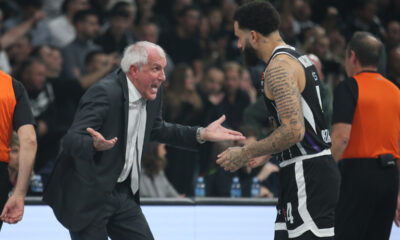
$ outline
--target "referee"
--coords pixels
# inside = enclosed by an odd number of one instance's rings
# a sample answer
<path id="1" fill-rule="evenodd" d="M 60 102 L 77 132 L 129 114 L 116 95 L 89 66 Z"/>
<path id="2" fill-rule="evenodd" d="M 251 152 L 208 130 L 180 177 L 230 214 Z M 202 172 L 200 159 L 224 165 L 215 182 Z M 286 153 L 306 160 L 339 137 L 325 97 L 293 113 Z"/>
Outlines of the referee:
<path id="1" fill-rule="evenodd" d="M 34 126 L 34 121 L 29 104 L 27 94 L 22 84 L 0 70 L 0 161 L 0 209 L 1 213 L 0 230 L 3 222 L 14 224 L 21 220 L 24 212 L 24 200 L 27 190 L 37 148 L 36 137 Z M 19 168 L 17 181 L 15 189 L 10 198 L 7 197 L 11 189 L 11 185 L 9 181 L 8 164 L 10 160 L 9 155 L 10 150 L 9 146 L 14 129 L 17 133 L 20 142 L 19 163 Z"/>
<path id="2" fill-rule="evenodd" d="M 341 240 L 369 240 L 382 240 L 389 239 L 393 219 L 397 210 L 397 223 L 400 218 L 398 214 L 400 208 L 398 192 L 399 184 L 398 170 L 396 164 L 399 158 L 400 120 L 400 92 L 396 86 L 377 72 L 377 69 L 382 43 L 368 32 L 356 32 L 348 44 L 346 52 L 345 67 L 349 78 L 338 85 L 334 92 L 332 143 L 331 151 L 336 161 L 340 161 L 339 166 L 342 177 L 339 200 L 336 211 L 335 231 L 336 239 Z"/>

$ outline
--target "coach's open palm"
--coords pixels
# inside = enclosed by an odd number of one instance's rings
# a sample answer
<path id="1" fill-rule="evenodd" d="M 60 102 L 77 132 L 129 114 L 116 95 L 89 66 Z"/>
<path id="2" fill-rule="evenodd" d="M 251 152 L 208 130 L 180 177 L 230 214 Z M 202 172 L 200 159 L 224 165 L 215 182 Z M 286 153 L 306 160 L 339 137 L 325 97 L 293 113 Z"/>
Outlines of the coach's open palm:
<path id="1" fill-rule="evenodd" d="M 221 141 L 230 141 L 241 140 L 245 139 L 245 138 L 242 133 L 232 130 L 226 128 L 221 125 L 225 120 L 226 119 L 225 115 L 221 116 L 221 117 L 210 124 L 205 128 L 203 130 L 201 133 L 201 138 L 206 141 L 214 141 L 212 142 Z"/>
<path id="2" fill-rule="evenodd" d="M 92 136 L 93 140 L 93 147 L 94 147 L 96 151 L 103 151 L 111 149 L 114 146 L 118 139 L 115 137 L 109 140 L 107 140 L 103 137 L 101 133 L 98 132 L 91 128 L 86 128 L 87 132 Z"/>

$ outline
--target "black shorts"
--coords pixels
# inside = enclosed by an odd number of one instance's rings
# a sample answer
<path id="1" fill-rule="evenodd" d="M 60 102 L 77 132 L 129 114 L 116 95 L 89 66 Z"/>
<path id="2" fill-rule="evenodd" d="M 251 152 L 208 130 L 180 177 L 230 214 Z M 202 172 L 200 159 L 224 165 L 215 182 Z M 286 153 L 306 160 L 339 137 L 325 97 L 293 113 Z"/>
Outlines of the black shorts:
<path id="1" fill-rule="evenodd" d="M 333 239 L 334 233 L 334 220 L 335 208 L 338 200 L 340 183 L 340 174 L 337 166 L 331 155 L 326 155 L 318 157 L 297 161 L 292 164 L 282 167 L 279 173 L 280 185 L 280 190 L 279 199 L 277 207 L 277 217 L 275 225 L 275 240 L 292 239 Z"/>

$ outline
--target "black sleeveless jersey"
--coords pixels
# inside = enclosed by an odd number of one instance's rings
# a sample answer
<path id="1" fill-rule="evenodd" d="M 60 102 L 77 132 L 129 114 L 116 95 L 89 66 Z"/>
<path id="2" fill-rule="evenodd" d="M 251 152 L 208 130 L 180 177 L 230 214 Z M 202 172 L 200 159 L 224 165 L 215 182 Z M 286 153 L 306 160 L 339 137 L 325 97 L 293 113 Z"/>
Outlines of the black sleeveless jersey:
<path id="1" fill-rule="evenodd" d="M 284 151 L 275 155 L 280 162 L 301 156 L 305 156 L 319 153 L 324 150 L 329 149 L 331 140 L 324 118 L 320 93 L 320 80 L 316 68 L 312 62 L 308 57 L 297 52 L 294 47 L 286 46 L 278 47 L 274 50 L 270 59 L 267 64 L 268 65 L 274 57 L 280 54 L 286 54 L 300 62 L 304 69 L 306 82 L 305 87 L 301 95 L 301 102 L 303 110 L 305 129 L 305 135 L 302 141 L 296 144 Z M 267 98 L 264 89 L 264 72 L 261 82 L 261 90 L 263 94 L 266 105 L 271 115 L 270 119 L 277 127 L 281 125 L 275 102 Z"/>

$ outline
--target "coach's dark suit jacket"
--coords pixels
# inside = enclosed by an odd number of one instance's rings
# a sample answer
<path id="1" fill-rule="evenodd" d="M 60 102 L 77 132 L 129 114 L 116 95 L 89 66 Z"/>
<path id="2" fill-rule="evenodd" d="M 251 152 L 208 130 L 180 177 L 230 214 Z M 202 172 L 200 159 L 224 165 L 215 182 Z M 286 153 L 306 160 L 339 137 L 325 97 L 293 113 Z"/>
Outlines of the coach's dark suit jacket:
<path id="1" fill-rule="evenodd" d="M 51 177 L 46 187 L 43 199 L 53 210 L 58 220 L 67 228 L 72 231 L 79 231 L 86 227 L 102 209 L 106 197 L 110 195 L 124 166 L 127 139 L 128 113 L 128 105 L 129 101 L 126 75 L 118 69 L 91 87 L 81 99 L 72 126 L 64 137 L 62 143 L 62 149 Z M 154 101 L 147 101 L 147 118 L 144 143 L 153 140 L 188 148 L 194 148 L 198 145 L 195 136 L 197 128 L 168 123 L 163 121 L 161 116 L 162 100 L 162 86 Z M 107 139 L 118 137 L 116 145 L 110 150 L 99 152 L 94 151 L 92 137 L 85 131 L 88 126 L 99 132 Z"/>

